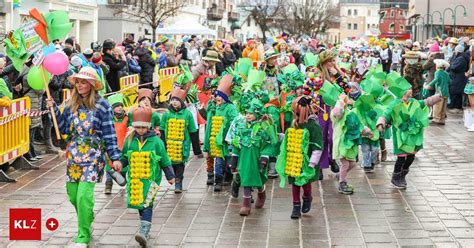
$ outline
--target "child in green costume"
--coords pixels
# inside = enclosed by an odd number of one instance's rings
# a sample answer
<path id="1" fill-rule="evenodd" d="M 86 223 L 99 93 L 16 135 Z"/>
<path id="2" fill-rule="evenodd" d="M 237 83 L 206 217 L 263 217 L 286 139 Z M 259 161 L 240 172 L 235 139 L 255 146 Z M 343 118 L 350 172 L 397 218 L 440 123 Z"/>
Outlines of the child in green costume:
<path id="1" fill-rule="evenodd" d="M 433 106 L 433 119 L 432 123 L 434 124 L 445 125 L 445 119 L 447 108 L 447 102 L 449 95 L 449 86 L 451 83 L 451 79 L 448 72 L 444 71 L 451 65 L 443 59 L 435 59 L 434 62 L 436 65 L 436 71 L 434 77 L 432 81 L 425 84 L 424 88 L 429 90 L 432 89 L 441 92 L 442 97 L 441 101 Z"/>
<path id="2" fill-rule="evenodd" d="M 137 101 L 138 99 L 138 104 L 140 107 L 144 107 L 152 109 L 152 105 L 151 104 L 153 100 L 153 91 L 149 89 L 145 88 L 141 88 L 138 90 L 138 94 Z M 151 124 L 150 129 L 154 130 L 158 136 L 159 134 L 160 136 L 160 117 L 158 113 L 153 111 Z M 128 114 L 129 123 L 128 121 L 128 127 L 132 127 L 132 112 L 134 111 L 130 111 Z"/>
<path id="3" fill-rule="evenodd" d="M 278 76 L 278 81 L 284 85 L 282 94 L 280 96 L 281 109 L 280 110 L 282 116 L 283 114 L 283 127 L 281 127 L 284 131 L 291 126 L 293 119 L 293 115 L 291 106 L 294 99 L 304 94 L 304 88 L 305 74 L 300 71 L 295 64 L 288 64 Z"/>
<path id="4" fill-rule="evenodd" d="M 406 176 L 409 172 L 409 168 L 414 161 L 416 153 L 423 148 L 424 130 L 428 125 L 429 119 L 428 120 L 429 111 L 428 107 L 433 105 L 441 101 L 441 95 L 437 94 L 422 100 L 417 100 L 413 98 L 412 86 L 403 78 L 393 82 L 389 82 L 388 89 L 396 99 L 392 101 L 387 109 L 377 122 L 377 127 L 379 131 L 383 131 L 388 123 L 392 125 L 393 144 L 394 152 L 397 157 L 394 168 L 391 183 L 395 188 L 402 189 L 406 189 L 407 185 Z"/>
<path id="5" fill-rule="evenodd" d="M 319 167 L 319 161 L 321 157 L 323 145 L 322 138 L 322 131 L 317 116 L 312 114 L 311 103 L 311 99 L 305 96 L 300 96 L 293 101 L 292 108 L 294 115 L 294 119 L 292 127 L 287 130 L 281 145 L 280 154 L 277 160 L 276 169 L 281 178 L 280 187 L 284 187 L 287 178 L 292 187 L 293 211 L 292 209 L 291 219 L 299 219 L 302 212 L 307 213 L 311 209 L 312 195 L 312 188 L 311 183 L 318 179 Z M 303 188 L 303 204 L 301 204 L 301 188 Z"/>
<path id="6" fill-rule="evenodd" d="M 186 107 L 184 101 L 186 98 L 187 93 L 185 90 L 178 88 L 174 88 L 171 94 L 169 107 L 167 112 L 162 115 L 162 119 L 160 129 L 166 143 L 167 152 L 171 159 L 176 177 L 175 193 L 181 193 L 182 190 L 185 166 L 189 158 L 192 133 L 193 134 L 198 131 L 195 126 L 194 119 L 191 113 Z"/>
<path id="7" fill-rule="evenodd" d="M 155 197 L 159 190 L 162 177 L 162 170 L 165 174 L 166 178 L 171 185 L 174 184 L 175 178 L 169 157 L 162 141 L 154 132 L 149 129 L 152 118 L 152 110 L 148 108 L 143 108 L 139 107 L 133 111 L 132 116 L 134 131 L 126 138 L 122 153 L 121 161 L 124 166 L 128 166 L 127 175 L 127 198 L 128 208 L 138 209 L 140 217 L 140 227 L 139 231 L 135 236 L 136 241 L 142 246 L 146 248 L 150 230 L 153 212 L 153 202 Z"/>
<path id="8" fill-rule="evenodd" d="M 245 216 L 249 215 L 251 210 L 251 192 L 252 188 L 258 188 L 258 196 L 254 207 L 258 209 L 263 207 L 265 202 L 266 197 L 264 184 L 267 180 L 267 167 L 271 153 L 271 136 L 275 137 L 276 134 L 273 128 L 268 126 L 262 118 L 263 112 L 263 104 L 257 99 L 253 99 L 246 113 L 244 120 L 236 123 L 232 131 L 233 132 L 231 144 L 232 146 L 232 156 L 241 159 L 237 159 L 236 164 L 240 179 L 240 185 L 244 189 L 242 206 L 240 210 L 240 215 Z"/>

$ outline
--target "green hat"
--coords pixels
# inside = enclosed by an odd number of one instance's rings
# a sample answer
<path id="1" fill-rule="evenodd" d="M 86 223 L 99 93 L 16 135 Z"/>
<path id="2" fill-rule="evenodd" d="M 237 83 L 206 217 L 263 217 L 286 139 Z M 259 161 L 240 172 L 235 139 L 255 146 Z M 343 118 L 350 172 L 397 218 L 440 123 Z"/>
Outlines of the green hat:
<path id="1" fill-rule="evenodd" d="M 265 61 L 271 58 L 278 57 L 280 54 L 274 50 L 273 49 L 269 49 L 271 50 L 266 51 L 264 55 L 264 59 Z"/>
<path id="2" fill-rule="evenodd" d="M 295 64 L 290 64 L 283 68 L 282 73 L 278 74 L 277 80 L 281 83 L 284 84 L 285 90 L 286 91 L 292 91 L 303 86 L 306 78 L 305 74 L 301 72 Z"/>
<path id="3" fill-rule="evenodd" d="M 247 82 L 242 84 L 243 90 L 246 91 L 255 91 L 261 89 L 261 88 L 263 85 L 263 81 L 265 80 L 266 74 L 264 71 L 262 71 L 255 69 L 251 68 L 248 73 Z"/>
<path id="4" fill-rule="evenodd" d="M 239 75 L 240 75 L 245 78 L 247 78 L 249 73 L 249 71 L 253 66 L 253 61 L 249 58 L 240 58 L 235 65 L 235 71 L 237 71 Z"/>
<path id="5" fill-rule="evenodd" d="M 123 106 L 124 105 L 124 101 L 123 96 L 121 93 L 115 93 L 117 94 L 110 95 L 107 99 L 109 103 L 112 107 L 115 107 L 115 105 L 120 104 Z"/>
<path id="6" fill-rule="evenodd" d="M 238 99 L 238 106 L 239 112 L 244 113 L 245 113 L 246 110 L 250 108 L 250 104 L 253 99 L 255 99 L 255 93 L 250 91 L 242 93 Z"/>
<path id="7" fill-rule="evenodd" d="M 324 102 L 328 105 L 333 107 L 335 106 L 339 96 L 343 91 L 338 85 L 330 83 L 329 81 L 325 81 L 319 91 L 319 93 L 323 98 Z"/>
<path id="8" fill-rule="evenodd" d="M 250 102 L 250 105 L 248 109 L 245 110 L 247 111 L 245 112 L 254 114 L 257 118 L 264 114 L 264 107 L 261 101 L 255 98 Z"/>
<path id="9" fill-rule="evenodd" d="M 160 42 L 163 43 L 167 42 L 169 39 L 167 36 L 163 36 L 160 38 Z"/>
<path id="10" fill-rule="evenodd" d="M 317 65 L 319 60 L 319 56 L 314 54 L 310 52 L 309 52 L 304 55 L 304 64 L 306 67 L 315 66 Z"/>
<path id="11" fill-rule="evenodd" d="M 383 74 L 377 73 L 373 75 L 368 79 L 364 79 L 360 84 L 360 85 L 362 89 L 365 93 L 370 94 L 375 98 L 376 98 L 380 97 L 383 93 L 384 92 L 383 83 L 385 78 L 385 74 Z"/>
<path id="12" fill-rule="evenodd" d="M 260 90 L 260 91 L 255 92 L 255 96 L 261 101 L 263 105 L 267 104 L 270 100 L 269 96 L 267 91 Z"/>
<path id="13" fill-rule="evenodd" d="M 191 82 L 194 78 L 188 66 L 189 65 L 180 65 L 180 67 L 183 73 L 182 73 L 178 75 L 176 83 L 181 86 L 183 86 Z"/>
<path id="14" fill-rule="evenodd" d="M 412 86 L 406 79 L 402 77 L 397 77 L 399 78 L 392 78 L 389 80 L 387 80 L 388 90 L 390 92 L 396 97 L 398 98 L 402 98 L 408 89 L 410 89 Z"/>
<path id="15" fill-rule="evenodd" d="M 20 72 L 23 70 L 23 66 L 25 62 L 29 57 L 28 51 L 27 51 L 26 47 L 26 43 L 24 35 L 21 29 L 16 29 L 12 34 L 11 38 L 8 38 L 8 37 L 3 40 L 5 44 L 6 48 L 6 52 L 7 56 L 11 59 L 16 70 Z"/>

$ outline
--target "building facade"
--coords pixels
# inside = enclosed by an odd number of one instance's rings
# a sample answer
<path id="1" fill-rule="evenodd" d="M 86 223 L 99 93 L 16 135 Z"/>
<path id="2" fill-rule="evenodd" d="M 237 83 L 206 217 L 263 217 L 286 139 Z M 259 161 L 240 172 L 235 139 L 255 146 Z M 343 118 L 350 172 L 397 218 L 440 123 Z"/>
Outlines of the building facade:
<path id="1" fill-rule="evenodd" d="M 379 29 L 379 15 L 380 5 L 379 0 L 340 0 L 340 16 L 341 20 L 340 25 L 340 37 L 341 41 L 347 40 L 349 38 L 359 38 L 365 36 L 371 36 L 375 34 L 374 30 Z"/>
<path id="2" fill-rule="evenodd" d="M 401 40 L 405 40 L 410 38 L 410 34 L 407 27 L 408 22 L 407 17 L 407 10 L 403 9 L 399 7 L 391 7 L 389 8 L 385 8 L 380 10 L 380 24 L 379 28 L 381 33 L 381 37 L 390 38 L 395 38 Z"/>
<path id="3" fill-rule="evenodd" d="M 425 40 L 429 37 L 440 36 L 444 33 L 450 36 L 474 36 L 474 23 L 471 18 L 474 17 L 474 3 L 470 0 L 432 0 L 428 1 L 410 0 L 409 3 L 408 15 L 410 28 L 413 39 L 420 40 L 420 41 Z"/>

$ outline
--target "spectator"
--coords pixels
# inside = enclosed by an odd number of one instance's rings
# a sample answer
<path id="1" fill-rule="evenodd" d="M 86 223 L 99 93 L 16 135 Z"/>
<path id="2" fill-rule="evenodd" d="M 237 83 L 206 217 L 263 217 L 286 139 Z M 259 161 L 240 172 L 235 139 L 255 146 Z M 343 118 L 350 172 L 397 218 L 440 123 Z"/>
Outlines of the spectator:
<path id="1" fill-rule="evenodd" d="M 203 43 L 204 49 L 202 51 L 201 57 L 206 57 L 207 55 L 207 51 L 211 49 L 212 49 L 213 45 L 213 42 L 210 40 L 204 40 Z"/>
<path id="2" fill-rule="evenodd" d="M 120 90 L 120 86 L 119 81 L 120 78 L 119 73 L 126 65 L 126 59 L 123 53 L 119 55 L 115 49 L 115 42 L 109 39 L 104 41 L 103 46 L 103 54 L 104 54 L 102 59 L 105 64 L 109 66 L 109 73 L 106 75 L 106 79 L 112 91 L 115 92 Z"/>
<path id="3" fill-rule="evenodd" d="M 91 62 L 89 64 L 96 72 L 99 77 L 99 80 L 102 85 L 102 86 L 101 90 L 98 90 L 98 94 L 103 97 L 107 92 L 108 84 L 105 75 L 110 72 L 109 71 L 107 67 L 103 62 L 101 54 L 98 52 L 94 52 Z"/>
<path id="4" fill-rule="evenodd" d="M 223 59 L 224 68 L 226 69 L 230 67 L 233 67 L 236 60 L 236 57 L 232 50 L 230 45 L 228 44 L 226 44 L 224 48 Z"/>
<path id="5" fill-rule="evenodd" d="M 144 46 L 140 48 L 136 48 L 135 55 L 138 56 L 138 61 L 140 68 L 141 66 L 140 79 L 140 84 L 142 84 L 149 83 L 153 81 L 153 75 L 155 68 L 155 62 L 152 57 L 150 50 L 149 51 L 147 47 Z M 151 89 L 152 85 L 145 86 Z"/>
<path id="6" fill-rule="evenodd" d="M 240 45 L 238 40 L 237 40 L 231 44 L 231 47 L 237 59 L 241 58 L 242 56 L 242 47 Z"/>
<path id="7" fill-rule="evenodd" d="M 192 69 L 192 74 L 195 81 L 198 77 L 205 75 L 214 75 L 216 74 L 216 70 L 215 65 L 219 62 L 221 62 L 218 57 L 219 56 L 217 52 L 213 50 L 210 50 L 207 55 L 207 56 L 203 57 L 200 63 Z"/>
<path id="8" fill-rule="evenodd" d="M 430 82 L 433 81 L 435 72 L 436 72 L 436 66 L 434 62 L 435 59 L 443 59 L 444 57 L 442 53 L 440 53 L 440 51 L 439 44 L 436 42 L 430 46 L 429 50 L 429 54 L 427 62 L 423 65 L 423 70 L 427 72 L 428 73 L 427 77 L 426 82 Z M 430 90 L 430 96 L 435 94 L 434 88 L 433 90 Z"/>
<path id="9" fill-rule="evenodd" d="M 192 61 L 192 65 L 194 66 L 198 64 L 200 60 L 199 51 L 196 45 L 196 43 L 195 39 L 190 39 L 187 47 L 188 59 Z"/>
<path id="10" fill-rule="evenodd" d="M 456 114 L 462 113 L 463 94 L 467 81 L 466 73 L 469 69 L 469 58 L 466 57 L 464 53 L 464 46 L 460 44 L 455 47 L 455 50 L 450 62 L 450 66 L 449 70 L 451 79 L 451 83 L 449 91 L 451 102 L 448 112 Z"/>
<path id="11" fill-rule="evenodd" d="M 250 58 L 253 62 L 258 61 L 260 57 L 259 52 L 256 47 L 257 45 L 255 40 L 250 40 L 247 42 L 247 46 L 242 53 L 242 57 L 246 58 Z"/>
<path id="12" fill-rule="evenodd" d="M 166 57 L 166 66 L 169 67 L 174 67 L 178 65 L 179 65 L 181 59 L 183 54 L 177 54 L 176 48 L 174 43 L 172 42 L 170 42 L 169 46 L 170 48 L 168 52 L 167 50 Z"/>
<path id="13" fill-rule="evenodd" d="M 139 74 L 141 72 L 141 68 L 137 60 L 133 57 L 132 52 L 127 51 L 126 55 L 128 67 L 129 74 L 131 75 L 135 74 Z"/>
<path id="14" fill-rule="evenodd" d="M 79 71 L 83 66 L 83 61 L 78 55 L 74 55 L 73 57 L 72 55 L 70 62 L 69 75 L 71 75 L 75 73 L 78 73 Z M 88 65 L 89 64 L 85 65 L 88 66 Z"/>
<path id="15" fill-rule="evenodd" d="M 71 38 L 67 38 L 64 43 L 64 47 L 66 50 L 66 48 L 71 50 L 71 53 L 78 53 L 80 52 L 76 50 L 75 45 L 73 38 L 69 37 Z"/>
<path id="16" fill-rule="evenodd" d="M 383 69 L 384 72 L 389 73 L 392 62 L 392 51 L 388 45 L 387 42 L 382 42 L 381 46 L 380 57 Z"/>

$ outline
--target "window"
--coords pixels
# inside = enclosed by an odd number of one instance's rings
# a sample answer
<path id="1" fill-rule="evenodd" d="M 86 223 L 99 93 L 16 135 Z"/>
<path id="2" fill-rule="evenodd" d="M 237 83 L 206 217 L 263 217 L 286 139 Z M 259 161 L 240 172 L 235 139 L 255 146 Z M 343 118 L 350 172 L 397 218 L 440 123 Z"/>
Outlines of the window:
<path id="1" fill-rule="evenodd" d="M 403 32 L 405 27 L 402 25 L 400 25 L 400 32 Z"/>
<path id="2" fill-rule="evenodd" d="M 372 24 L 372 28 L 375 28 L 376 26 L 376 24 Z"/>
<path id="3" fill-rule="evenodd" d="M 251 17 L 249 16 L 247 20 L 247 26 L 250 27 L 251 23 Z"/>
<path id="4" fill-rule="evenodd" d="M 349 8 L 347 14 L 348 12 L 348 16 L 351 16 L 352 14 L 352 10 L 350 9 Z"/>
<path id="5" fill-rule="evenodd" d="M 370 24 L 367 24 L 367 29 L 370 29 Z"/>
<path id="6" fill-rule="evenodd" d="M 394 11 L 391 11 L 391 12 L 390 16 L 393 17 L 394 17 Z"/>
<path id="7" fill-rule="evenodd" d="M 389 27 L 389 31 L 392 32 L 394 32 L 395 26 L 394 22 L 393 24 L 392 22 Z"/>
<path id="8" fill-rule="evenodd" d="M 358 10 L 356 9 L 354 9 L 354 16 L 358 16 Z"/>
<path id="9" fill-rule="evenodd" d="M 353 24 L 354 30 L 357 30 L 358 28 L 358 24 L 356 23 Z"/>
<path id="10" fill-rule="evenodd" d="M 352 27 L 351 23 L 348 23 L 347 25 L 347 29 L 350 30 L 351 30 Z"/>

